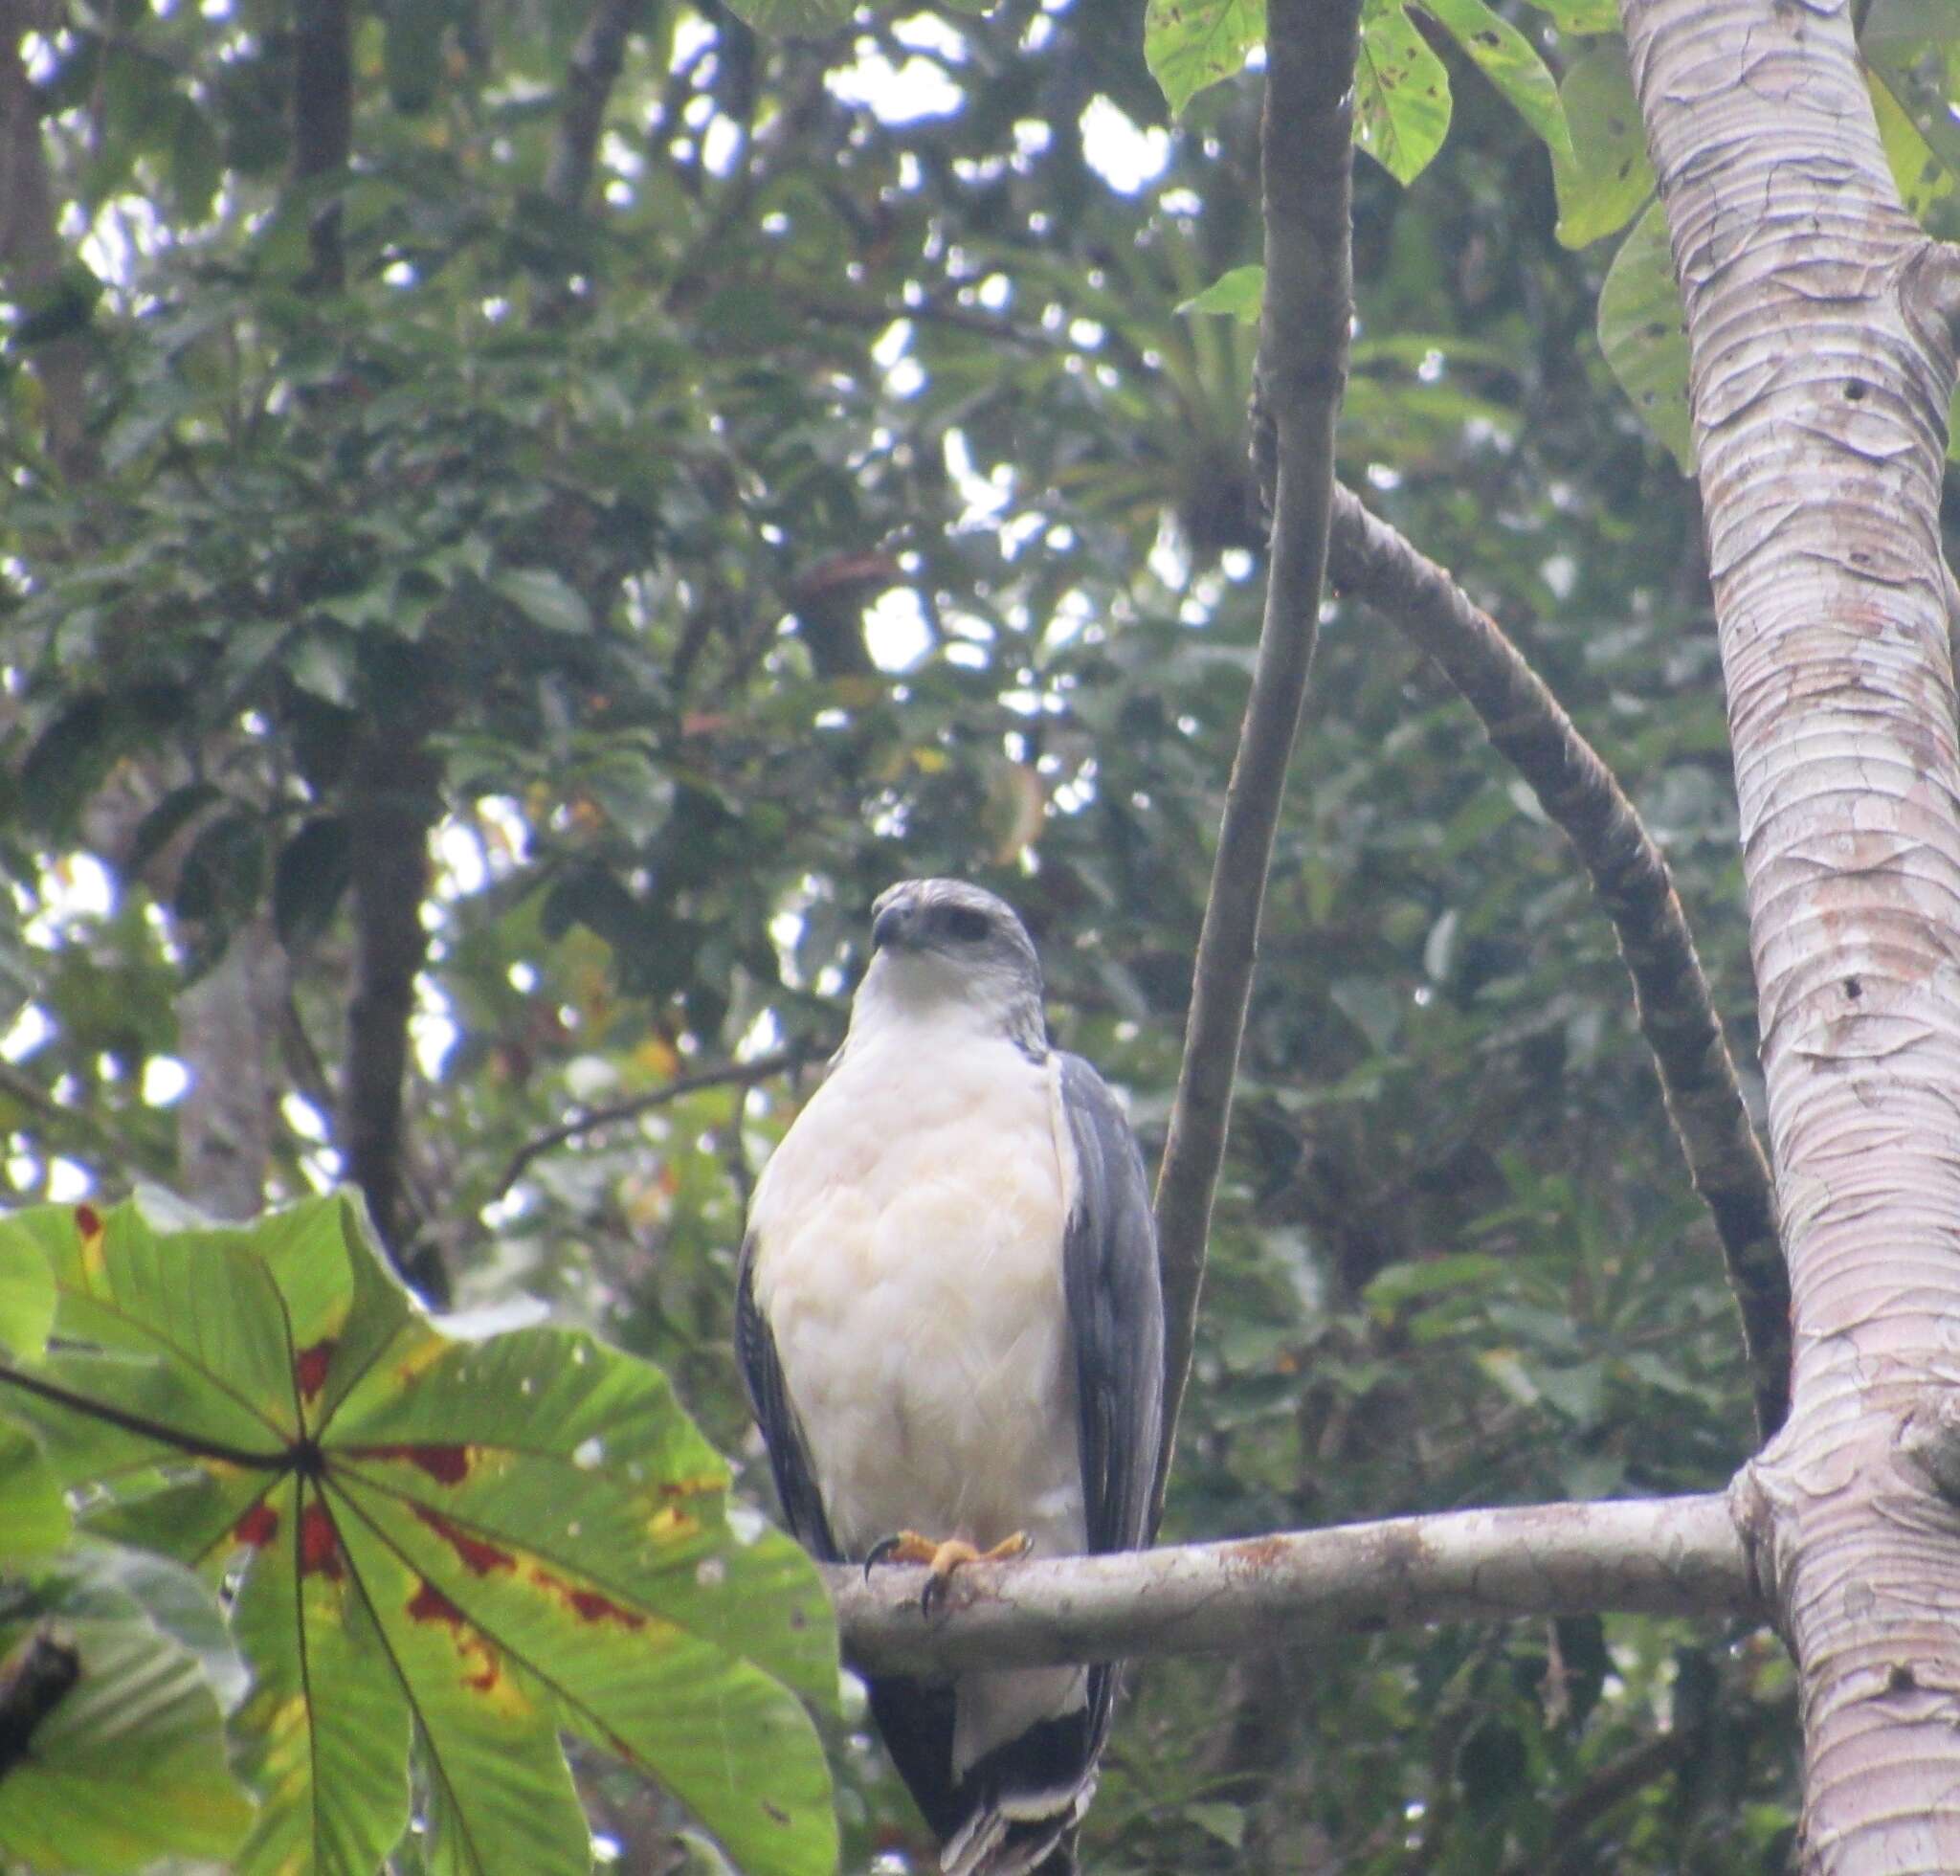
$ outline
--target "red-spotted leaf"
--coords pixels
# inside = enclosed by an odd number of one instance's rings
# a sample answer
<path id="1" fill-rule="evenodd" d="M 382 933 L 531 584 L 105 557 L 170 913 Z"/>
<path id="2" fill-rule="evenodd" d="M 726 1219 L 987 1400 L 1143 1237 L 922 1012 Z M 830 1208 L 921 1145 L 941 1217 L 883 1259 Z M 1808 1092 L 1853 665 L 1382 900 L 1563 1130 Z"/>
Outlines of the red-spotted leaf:
<path id="1" fill-rule="evenodd" d="M 372 1253 L 356 1204 L 338 1196 L 295 1207 L 249 1228 L 162 1231 L 135 1209 L 31 1214 L 0 1224 L 0 1257 L 33 1245 L 48 1258 L 58 1295 L 51 1352 L 0 1365 L 0 1407 L 33 1422 L 63 1485 L 93 1489 L 90 1526 L 234 1582 L 233 1625 L 254 1679 L 234 1728 L 262 1807 L 235 1867 L 247 1875 L 374 1870 L 416 1816 L 430 1868 L 584 1876 L 589 1840 L 557 1737 L 570 1730 L 660 1780 L 690 1807 L 745 1870 L 824 1876 L 837 1853 L 827 1774 L 802 1698 L 835 1701 L 836 1642 L 819 1579 L 798 1549 L 774 1532 L 738 1538 L 724 1513 L 726 1472 L 654 1370 L 580 1333 L 541 1328 L 468 1341 L 423 1314 Z"/>

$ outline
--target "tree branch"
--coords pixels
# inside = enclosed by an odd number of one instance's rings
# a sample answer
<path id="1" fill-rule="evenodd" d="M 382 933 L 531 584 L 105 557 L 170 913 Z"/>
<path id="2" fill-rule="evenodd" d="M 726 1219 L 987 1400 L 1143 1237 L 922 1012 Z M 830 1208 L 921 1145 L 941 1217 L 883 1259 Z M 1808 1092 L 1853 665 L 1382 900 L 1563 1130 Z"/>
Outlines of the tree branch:
<path id="1" fill-rule="evenodd" d="M 810 1050 L 791 1048 L 746 1061 L 729 1062 L 676 1078 L 657 1088 L 615 1103 L 583 1108 L 568 1120 L 534 1137 L 511 1156 L 492 1195 L 491 1203 L 506 1195 L 533 1161 L 557 1147 L 608 1124 L 635 1117 L 700 1091 L 721 1086 L 751 1086 L 779 1074 L 791 1072 L 813 1058 Z"/>
<path id="2" fill-rule="evenodd" d="M 414 740 L 381 727 L 369 732 L 352 759 L 346 808 L 349 834 L 350 893 L 356 948 L 336 1139 L 346 1175 L 365 1195 L 376 1230 L 398 1266 L 406 1256 L 404 1088 L 415 981 L 424 962 L 427 941 L 420 915 L 428 882 L 428 841 L 438 813 L 437 764 Z"/>
<path id="3" fill-rule="evenodd" d="M 1665 1104 L 1695 1186 L 1713 1217 L 1741 1320 L 1758 1431 L 1766 1440 L 1787 1413 L 1790 1370 L 1789 1288 L 1770 1165 L 1743 1101 L 1736 1070 L 1666 862 L 1618 783 L 1513 643 L 1449 576 L 1342 487 L 1334 498 L 1329 568 L 1337 589 L 1367 600 L 1437 662 L 1481 718 L 1494 746 L 1512 763 L 1577 850 L 1615 929 L 1634 984 L 1638 1023 L 1655 1060 Z"/>
<path id="4" fill-rule="evenodd" d="M 1316 642 L 1332 488 L 1335 423 L 1345 384 L 1351 306 L 1350 216 L 1352 78 L 1358 49 L 1359 0 L 1274 0 L 1269 11 L 1267 81 L 1261 135 L 1266 279 L 1258 378 L 1277 433 L 1278 475 L 1267 587 L 1258 657 L 1221 824 L 1196 959 L 1183 1060 L 1155 1200 L 1167 1310 L 1165 1411 L 1155 1505 L 1161 1507 L 1192 1351 L 1213 1199 L 1223 1153 L 1276 827 Z"/>
<path id="5" fill-rule="evenodd" d="M 351 152 L 352 110 L 351 34 L 348 0 L 298 0 L 295 12 L 294 109 L 294 177 L 301 186 L 344 173 Z M 345 273 L 341 237 L 342 209 L 338 196 L 310 204 L 309 239 L 316 283 L 331 289 L 341 286 Z"/>
<path id="6" fill-rule="evenodd" d="M 564 103 L 545 185 L 546 197 L 562 210 L 576 211 L 582 204 L 590 185 L 607 102 L 622 70 L 626 42 L 643 13 L 646 0 L 598 0 L 569 59 L 564 93 Z"/>
<path id="7" fill-rule="evenodd" d="M 929 1620 L 919 1610 L 924 1570 L 834 1565 L 823 1572 L 836 1608 L 847 1661 L 866 1673 L 942 1675 L 975 1666 L 1012 1666 L 1267 1648 L 1326 1636 L 1441 1622 L 1612 1612 L 1756 1619 L 1765 1613 L 1724 1495 L 1459 1511 L 1218 1543 L 1021 1563 L 964 1566 L 953 1575 L 946 1604 Z"/>
<path id="8" fill-rule="evenodd" d="M 1585 1834 L 1640 1790 L 1686 1765 L 1708 1743 L 1700 1730 L 1679 1730 L 1656 1734 L 1596 1769 L 1554 1811 L 1547 1841 L 1559 1854 L 1553 1876 L 1574 1876 L 1598 1866 L 1597 1857 L 1584 1842 Z"/>

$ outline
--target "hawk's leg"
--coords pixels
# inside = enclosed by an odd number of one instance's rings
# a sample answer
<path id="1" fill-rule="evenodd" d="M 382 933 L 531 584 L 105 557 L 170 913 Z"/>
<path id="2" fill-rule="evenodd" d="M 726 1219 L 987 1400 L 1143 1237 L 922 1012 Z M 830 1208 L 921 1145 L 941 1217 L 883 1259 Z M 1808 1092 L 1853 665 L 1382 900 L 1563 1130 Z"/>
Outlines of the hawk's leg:
<path id="1" fill-rule="evenodd" d="M 963 1539 L 934 1540 L 907 1529 L 874 1545 L 865 1558 L 866 1576 L 876 1565 L 886 1563 L 926 1564 L 930 1573 L 920 1601 L 922 1613 L 929 1615 L 945 1597 L 953 1571 L 968 1563 L 1011 1561 L 1024 1556 L 1032 1550 L 1032 1540 L 1025 1531 L 1017 1531 L 984 1552 Z"/>

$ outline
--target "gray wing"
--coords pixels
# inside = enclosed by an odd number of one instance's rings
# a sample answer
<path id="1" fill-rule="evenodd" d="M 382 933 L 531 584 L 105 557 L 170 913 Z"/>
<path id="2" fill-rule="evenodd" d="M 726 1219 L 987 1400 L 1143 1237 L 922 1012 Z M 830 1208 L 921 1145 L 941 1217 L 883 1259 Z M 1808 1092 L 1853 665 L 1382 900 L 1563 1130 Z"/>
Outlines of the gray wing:
<path id="1" fill-rule="evenodd" d="M 1156 1236 L 1146 1174 L 1136 1140 L 1115 1098 L 1093 1067 L 1080 1057 L 1059 1057 L 1061 1099 L 1076 1152 L 1079 1178 L 1065 1231 L 1064 1277 L 1075 1359 L 1087 1544 L 1091 1552 L 1137 1548 L 1147 1543 L 1162 1416 L 1164 1322 Z"/>
<path id="2" fill-rule="evenodd" d="M 802 1428 L 788 1395 L 771 1330 L 753 1296 L 754 1234 L 746 1234 L 739 1258 L 735 1331 L 736 1353 L 752 1412 L 763 1435 L 785 1520 L 803 1546 L 821 1560 L 835 1562 L 843 1560 L 829 1528 Z"/>

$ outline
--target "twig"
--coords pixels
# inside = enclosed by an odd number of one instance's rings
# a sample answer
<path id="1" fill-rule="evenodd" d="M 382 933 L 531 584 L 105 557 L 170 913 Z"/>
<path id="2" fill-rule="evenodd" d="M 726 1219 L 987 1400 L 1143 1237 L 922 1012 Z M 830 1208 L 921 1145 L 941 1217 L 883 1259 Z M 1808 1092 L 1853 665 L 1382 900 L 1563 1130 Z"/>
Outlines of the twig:
<path id="1" fill-rule="evenodd" d="M 1014 1666 L 1280 1647 L 1321 1637 L 1442 1622 L 1614 1612 L 1754 1619 L 1764 1614 L 1726 1496 L 1715 1495 L 1470 1510 L 1150 1551 L 961 1567 L 930 1620 L 920 1613 L 921 1569 L 843 1565 L 825 1569 L 848 1661 L 866 1672 L 943 1675 L 968 1666 Z"/>
<path id="2" fill-rule="evenodd" d="M 1481 718 L 1494 746 L 1515 766 L 1578 852 L 1615 931 L 1635 987 L 1637 1018 L 1658 1067 L 1663 1097 L 1696 1188 L 1712 1216 L 1741 1318 L 1758 1431 L 1767 1440 L 1787 1412 L 1790 1364 L 1789 1290 L 1770 1166 L 1742 1099 L 1737 1074 L 1683 912 L 1662 856 L 1611 772 L 1504 633 L 1437 566 L 1342 487 L 1334 498 L 1329 568 L 1337 589 L 1368 601 L 1438 662 Z"/>
<path id="3" fill-rule="evenodd" d="M 491 1203 L 506 1195 L 535 1159 L 555 1148 L 601 1127 L 645 1113 L 700 1091 L 728 1085 L 750 1086 L 783 1073 L 791 1072 L 815 1057 L 812 1049 L 791 1048 L 746 1061 L 730 1062 L 680 1076 L 653 1090 L 614 1103 L 583 1108 L 567 1121 L 534 1137 L 511 1156 L 492 1195 Z"/>
<path id="4" fill-rule="evenodd" d="M 1316 640 L 1333 480 L 1334 429 L 1345 380 L 1351 304 L 1350 216 L 1352 78 L 1358 48 L 1359 0 L 1275 0 L 1269 11 L 1268 71 L 1262 129 L 1266 279 L 1258 376 L 1277 427 L 1278 469 L 1273 536 L 1258 651 L 1221 825 L 1196 960 L 1183 1061 L 1155 1201 L 1167 1314 L 1165 1415 L 1155 1494 L 1160 1508 L 1192 1351 L 1212 1204 L 1223 1152 L 1274 837 Z"/>

